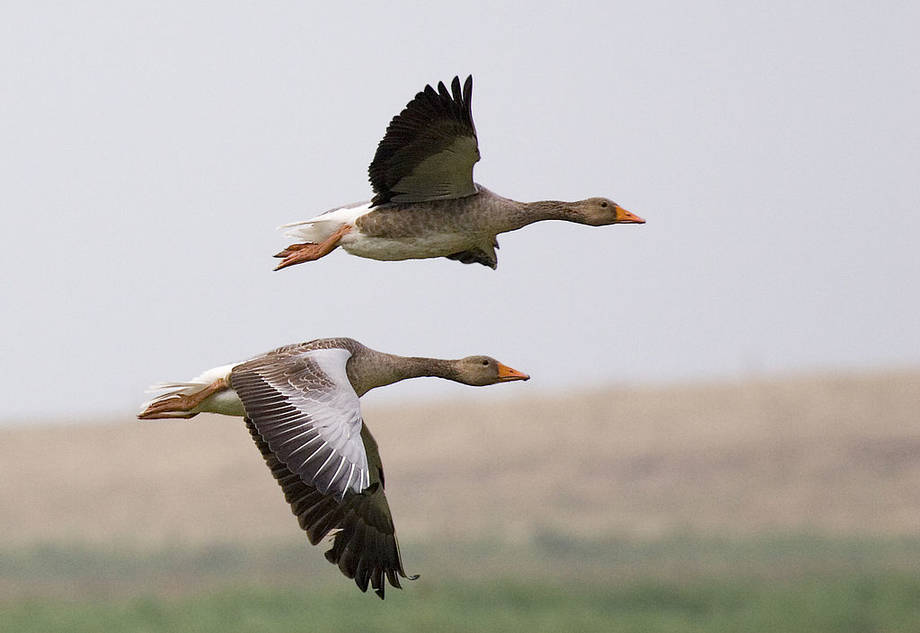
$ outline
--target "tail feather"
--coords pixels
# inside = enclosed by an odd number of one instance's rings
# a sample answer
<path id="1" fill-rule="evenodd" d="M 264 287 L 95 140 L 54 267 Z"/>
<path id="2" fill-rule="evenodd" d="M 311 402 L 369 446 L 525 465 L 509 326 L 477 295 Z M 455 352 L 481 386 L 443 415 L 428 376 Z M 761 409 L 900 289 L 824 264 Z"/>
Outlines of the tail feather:
<path id="1" fill-rule="evenodd" d="M 284 236 L 306 243 L 320 243 L 335 231 L 339 223 L 320 218 L 308 220 L 292 223 L 279 227 L 279 229 L 289 229 L 284 232 Z"/>
<path id="2" fill-rule="evenodd" d="M 356 218 L 367 213 L 370 208 L 370 201 L 365 201 L 330 210 L 311 219 L 292 222 L 280 226 L 278 230 L 285 230 L 285 236 L 295 239 L 301 242 L 320 243 L 326 240 L 341 227 L 346 224 L 354 225 Z"/>
<path id="3" fill-rule="evenodd" d="M 200 392 L 207 387 L 209 383 L 195 382 L 185 383 L 162 383 L 151 386 L 146 392 L 151 393 L 164 390 L 164 392 L 147 401 L 142 404 L 138 417 L 143 420 L 154 419 L 183 418 L 192 417 L 197 414 L 184 411 L 171 411 L 161 407 L 165 402 L 172 398 L 190 395 Z"/>
<path id="4" fill-rule="evenodd" d="M 323 217 L 319 217 L 306 220 L 302 220 L 283 224 L 277 227 L 278 230 L 282 230 L 312 224 L 316 222 L 323 221 Z"/>
<path id="5" fill-rule="evenodd" d="M 196 393 L 204 389 L 210 383 L 202 382 L 185 382 L 181 383 L 162 383 L 151 385 L 144 393 L 153 393 L 162 392 L 147 402 L 144 406 L 154 402 L 160 401 L 178 395 L 188 395 Z"/>
<path id="6" fill-rule="evenodd" d="M 141 410 L 137 416 L 141 419 L 182 418 L 192 417 L 200 411 L 170 411 L 165 404 L 167 400 L 181 396 L 189 396 L 199 393 L 210 386 L 217 379 L 227 377 L 235 364 L 230 364 L 211 369 L 188 381 L 159 383 L 152 385 L 145 392 L 152 393 L 162 392 L 141 405 Z"/>
<path id="7" fill-rule="evenodd" d="M 204 384 L 200 382 L 173 382 L 171 383 L 159 383 L 151 385 L 145 391 L 145 393 L 155 393 L 160 391 L 169 390 L 190 390 L 189 393 L 194 392 L 196 386 L 201 386 Z"/>

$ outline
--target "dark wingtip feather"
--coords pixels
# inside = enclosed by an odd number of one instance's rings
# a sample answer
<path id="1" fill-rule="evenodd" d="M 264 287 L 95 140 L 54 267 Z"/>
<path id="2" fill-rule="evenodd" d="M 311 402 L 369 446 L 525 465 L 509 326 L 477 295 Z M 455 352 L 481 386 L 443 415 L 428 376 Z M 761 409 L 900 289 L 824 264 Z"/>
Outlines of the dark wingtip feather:
<path id="1" fill-rule="evenodd" d="M 414 201 L 444 197 L 437 191 L 408 192 L 391 190 L 424 160 L 430 152 L 435 152 L 450 134 L 473 137 L 475 143 L 476 130 L 472 120 L 471 101 L 472 76 L 468 75 L 461 90 L 461 83 L 458 74 L 450 81 L 450 91 L 442 80 L 434 87 L 429 83 L 412 99 L 400 113 L 391 120 L 368 169 L 368 176 L 375 193 L 371 201 L 372 207 L 387 203 L 400 196 L 402 201 L 409 201 L 406 195 L 421 196 Z M 475 186 L 471 183 L 463 186 L 457 185 L 457 197 L 475 194 Z M 478 146 L 470 159 L 472 165 L 479 160 Z"/>
<path id="2" fill-rule="evenodd" d="M 463 105 L 464 99 L 463 94 L 461 90 L 459 77 L 455 76 L 451 83 L 451 92 L 455 101 Z"/>
<path id="3" fill-rule="evenodd" d="M 385 595 L 385 578 L 395 587 L 400 588 L 399 576 L 406 577 L 381 483 L 377 480 L 360 494 L 348 493 L 342 503 L 306 484 L 278 460 L 260 434 L 252 420 L 244 418 L 253 439 L 278 483 L 311 544 L 315 545 L 327 535 L 333 535 L 332 547 L 324 552 L 325 560 L 339 568 L 346 577 L 352 578 L 362 592 L 367 592 L 368 584 L 372 584 L 376 595 L 382 599 Z M 418 575 L 407 578 L 414 580 Z M 383 476 L 380 468 L 378 475 Z"/>
<path id="4" fill-rule="evenodd" d="M 378 566 L 373 571 L 371 575 L 371 586 L 373 587 L 376 594 L 383 599 L 385 591 L 384 576 L 384 570 Z"/>
<path id="5" fill-rule="evenodd" d="M 354 578 L 355 582 L 362 592 L 366 592 L 369 584 L 372 569 L 368 566 L 365 558 L 361 557 L 357 561 L 357 566 L 354 571 Z"/>
<path id="6" fill-rule="evenodd" d="M 386 569 L 385 571 L 387 578 L 392 586 L 400 589 L 402 588 L 399 580 L 399 576 L 396 569 Z"/>

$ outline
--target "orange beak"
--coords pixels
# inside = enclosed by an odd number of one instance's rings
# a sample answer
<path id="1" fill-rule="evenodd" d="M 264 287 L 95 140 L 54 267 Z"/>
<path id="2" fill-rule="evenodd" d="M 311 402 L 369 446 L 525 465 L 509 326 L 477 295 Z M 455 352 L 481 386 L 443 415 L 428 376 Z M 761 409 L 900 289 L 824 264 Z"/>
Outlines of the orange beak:
<path id="1" fill-rule="evenodd" d="M 500 382 L 505 382 L 519 380 L 527 380 L 531 377 L 524 373 L 518 371 L 500 363 L 498 363 L 498 377 Z"/>
<path id="2" fill-rule="evenodd" d="M 618 205 L 616 205 L 615 223 L 627 223 L 644 224 L 645 220 L 638 216 L 624 209 Z"/>

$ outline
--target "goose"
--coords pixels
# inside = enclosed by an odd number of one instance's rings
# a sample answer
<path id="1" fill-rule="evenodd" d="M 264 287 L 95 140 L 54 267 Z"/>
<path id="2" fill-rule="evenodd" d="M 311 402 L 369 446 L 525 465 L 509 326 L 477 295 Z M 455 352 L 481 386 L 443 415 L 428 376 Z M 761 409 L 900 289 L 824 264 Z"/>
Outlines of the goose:
<path id="1" fill-rule="evenodd" d="M 341 247 L 352 255 L 378 260 L 399 260 L 444 257 L 467 264 L 477 263 L 497 269 L 497 235 L 543 220 L 562 220 L 593 226 L 616 224 L 642 224 L 646 222 L 605 197 L 595 197 L 573 202 L 554 201 L 520 202 L 500 196 L 473 181 L 473 165 L 481 158 L 471 109 L 472 77 L 468 76 L 461 90 L 459 76 L 453 79 L 450 92 L 441 81 L 437 90 L 428 85 L 412 99 L 401 113 L 392 119 L 369 167 L 369 178 L 374 194 L 372 200 L 339 207 L 312 218 L 283 225 L 288 237 L 299 240 L 274 256 L 282 259 L 275 270 L 318 259 Z"/>
<path id="2" fill-rule="evenodd" d="M 139 420 L 190 418 L 204 412 L 243 417 L 248 430 L 312 545 L 333 533 L 332 547 L 324 555 L 365 593 L 369 583 L 380 598 L 385 598 L 385 577 L 393 587 L 401 588 L 399 577 L 414 580 L 404 569 L 385 492 L 384 472 L 377 444 L 363 420 L 358 399 L 370 390 L 410 378 L 432 376 L 475 386 L 530 379 L 528 375 L 506 366 L 487 356 L 471 356 L 457 360 L 397 356 L 376 351 L 350 338 L 325 338 L 281 347 L 244 362 L 210 369 L 190 381 L 155 385 L 150 389 L 164 392 L 143 405 Z"/>

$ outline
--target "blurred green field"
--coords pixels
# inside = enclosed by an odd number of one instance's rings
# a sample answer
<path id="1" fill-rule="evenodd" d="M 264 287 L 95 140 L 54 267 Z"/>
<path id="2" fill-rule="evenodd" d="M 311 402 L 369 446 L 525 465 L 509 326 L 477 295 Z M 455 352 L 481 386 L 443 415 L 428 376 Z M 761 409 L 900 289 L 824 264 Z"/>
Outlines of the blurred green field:
<path id="1" fill-rule="evenodd" d="M 44 547 L 0 553 L 0 630 L 26 632 L 73 631 L 349 631 L 653 631 L 917 631 L 920 626 L 920 538 L 835 538 L 801 534 L 740 539 L 676 537 L 654 541 L 615 539 L 575 541 L 549 532 L 524 545 L 489 543 L 403 545 L 412 571 L 422 572 L 422 578 L 388 594 L 385 602 L 359 591 L 310 548 L 268 547 L 245 549 L 231 546 L 153 551 L 107 551 L 77 547 Z"/>
<path id="2" fill-rule="evenodd" d="M 682 584 L 662 582 L 631 583 L 621 586 L 563 586 L 544 583 L 470 583 L 437 585 L 415 595 L 384 603 L 358 602 L 350 592 L 332 589 L 304 593 L 292 590 L 248 588 L 177 599 L 143 597 L 100 603 L 51 601 L 25 602 L 5 608 L 0 616 L 0 628 L 7 631 L 32 632 L 164 631 L 245 632 L 316 630 L 335 632 L 372 631 L 431 631 L 454 632 L 510 631 L 545 632 L 678 631 L 764 631 L 781 632 L 916 631 L 920 620 L 920 578 L 893 576 L 849 576 L 835 579 L 805 579 L 792 582 L 735 582 L 728 580 Z"/>

